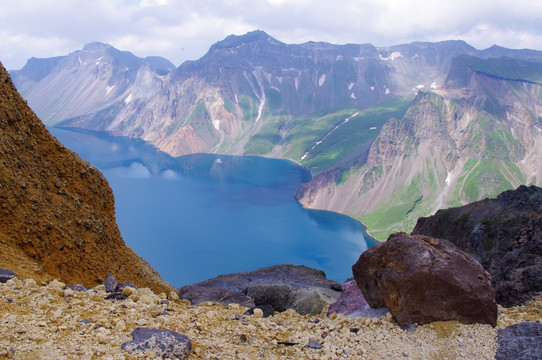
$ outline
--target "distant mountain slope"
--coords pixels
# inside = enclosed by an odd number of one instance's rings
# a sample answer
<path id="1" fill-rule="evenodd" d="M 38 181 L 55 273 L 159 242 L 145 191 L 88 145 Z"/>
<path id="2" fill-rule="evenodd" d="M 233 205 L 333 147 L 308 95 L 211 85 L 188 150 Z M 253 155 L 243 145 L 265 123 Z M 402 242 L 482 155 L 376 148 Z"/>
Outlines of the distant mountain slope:
<path id="1" fill-rule="evenodd" d="M 297 197 L 304 205 L 342 212 L 363 220 L 374 235 L 383 239 L 392 231 L 409 230 L 418 216 L 425 216 L 442 206 L 455 205 L 493 195 L 523 183 L 540 184 L 539 147 L 540 91 L 542 52 L 531 50 L 512 50 L 496 46 L 479 51 L 462 41 L 431 43 L 418 42 L 382 48 L 367 44 L 336 45 L 318 42 L 295 45 L 284 44 L 260 30 L 241 36 L 231 36 L 211 46 L 209 52 L 199 60 L 186 62 L 172 71 L 129 56 L 106 45 L 92 44 L 64 58 L 43 60 L 43 69 L 36 69 L 32 61 L 14 76 L 18 87 L 26 96 L 30 105 L 50 124 L 110 131 L 115 134 L 141 138 L 174 155 L 202 152 L 261 155 L 294 159 L 310 169 L 316 175 L 313 181 L 298 191 Z M 101 57 L 104 47 L 111 56 Z"/>
<path id="2" fill-rule="evenodd" d="M 19 278 L 31 277 L 39 281 L 57 279 L 69 284 L 80 283 L 88 286 L 102 284 L 107 273 L 112 273 L 121 281 L 134 283 L 140 286 L 150 287 L 159 292 L 168 290 L 172 287 L 162 280 L 154 269 L 124 244 L 115 220 L 113 194 L 102 174 L 92 166 L 64 147 L 50 134 L 17 92 L 6 71 L 0 63 L 0 268 L 12 269 Z"/>
<path id="3" fill-rule="evenodd" d="M 542 184 L 542 64 L 505 58 L 485 59 L 462 55 L 453 61 L 443 88 L 430 92 L 420 92 L 401 119 L 393 119 L 387 122 L 376 140 L 372 144 L 365 164 L 347 169 L 339 180 L 334 173 L 322 174 L 298 191 L 297 197 L 306 205 L 339 211 L 360 218 L 377 237 L 384 238 L 389 232 L 411 229 L 418 217 L 431 214 L 440 208 L 464 204 L 488 197 L 493 197 L 505 190 L 511 189 L 523 184 Z"/>

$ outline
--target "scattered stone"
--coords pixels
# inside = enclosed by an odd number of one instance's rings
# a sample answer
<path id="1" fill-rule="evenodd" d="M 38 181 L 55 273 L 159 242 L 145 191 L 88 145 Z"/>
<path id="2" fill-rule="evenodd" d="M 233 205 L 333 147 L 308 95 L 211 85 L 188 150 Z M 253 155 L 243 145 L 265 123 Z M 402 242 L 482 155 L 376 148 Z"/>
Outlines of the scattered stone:
<path id="1" fill-rule="evenodd" d="M 114 276 L 113 275 L 108 273 L 106 277 L 105 284 L 104 282 L 106 292 L 114 292 L 117 288 L 117 282 Z"/>
<path id="2" fill-rule="evenodd" d="M 144 328 L 138 328 L 131 333 L 133 341 L 122 344 L 121 347 L 126 351 L 136 354 L 146 354 L 148 351 L 157 357 L 166 358 L 185 359 L 189 356 L 191 349 L 191 342 L 189 338 L 174 331 L 165 329 L 163 330 Z"/>
<path id="3" fill-rule="evenodd" d="M 136 288 L 130 286 L 126 286 L 122 288 L 122 294 L 127 297 L 128 297 L 132 295 L 137 293 L 137 292 Z"/>
<path id="4" fill-rule="evenodd" d="M 81 284 L 75 284 L 67 287 L 71 289 L 72 290 L 82 292 L 84 292 L 90 289 Z"/>
<path id="5" fill-rule="evenodd" d="M 5 269 L 0 269 L 0 283 L 5 283 L 9 280 L 15 277 L 15 273 L 11 270 Z"/>
<path id="6" fill-rule="evenodd" d="M 369 304 L 374 307 L 388 307 L 399 324 L 406 325 L 415 323 L 424 324 L 436 321 L 457 320 L 464 323 L 485 323 L 496 327 L 497 307 L 494 296 L 494 291 L 489 275 L 478 262 L 448 241 L 419 235 L 413 236 L 403 233 L 391 234 L 386 242 L 374 246 L 362 254 L 353 267 L 354 277 Z"/>
<path id="7" fill-rule="evenodd" d="M 311 340 L 309 342 L 309 347 L 313 349 L 321 349 L 322 347 L 322 345 L 318 342 Z"/>
<path id="8" fill-rule="evenodd" d="M 156 317 L 161 315 L 164 313 L 164 309 L 160 306 L 158 305 L 153 305 L 149 307 L 149 313 L 150 313 L 152 317 Z"/>
<path id="9" fill-rule="evenodd" d="M 524 322 L 504 328 L 498 331 L 498 341 L 499 347 L 496 356 L 496 360 L 506 360 L 510 359 L 521 360 L 540 360 L 542 357 L 542 323 Z"/>
<path id="10" fill-rule="evenodd" d="M 120 292 L 113 292 L 109 294 L 104 298 L 107 300 L 125 300 L 128 298 Z"/>
<path id="11" fill-rule="evenodd" d="M 172 301 L 179 300 L 179 296 L 177 292 L 175 291 L 170 291 L 167 298 L 168 298 L 168 300 Z"/>
<path id="12" fill-rule="evenodd" d="M 138 288 L 135 284 L 127 282 L 125 283 L 121 283 L 117 284 L 117 286 L 118 290 L 122 291 L 125 287 L 130 287 L 137 290 Z"/>

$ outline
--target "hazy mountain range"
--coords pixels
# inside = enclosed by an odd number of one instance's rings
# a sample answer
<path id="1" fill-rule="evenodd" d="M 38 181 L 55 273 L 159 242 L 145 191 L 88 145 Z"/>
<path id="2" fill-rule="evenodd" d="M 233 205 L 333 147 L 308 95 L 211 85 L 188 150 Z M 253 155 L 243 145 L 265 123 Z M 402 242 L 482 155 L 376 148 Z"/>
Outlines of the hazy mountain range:
<path id="1" fill-rule="evenodd" d="M 342 212 L 362 220 L 372 234 L 381 239 L 398 230 L 410 230 L 418 217 L 428 215 L 440 208 L 458 205 L 494 195 L 522 184 L 542 184 L 542 52 L 531 50 L 512 50 L 494 46 L 485 50 L 477 50 L 464 42 L 414 43 L 381 48 L 368 44 L 337 45 L 315 42 L 296 45 L 284 44 L 259 30 L 242 36 L 231 36 L 211 46 L 209 52 L 199 60 L 186 62 L 176 68 L 167 60 L 157 57 L 143 59 L 101 43 L 93 43 L 66 56 L 47 59 L 32 59 L 20 70 L 10 72 L 15 84 L 33 109 L 47 125 L 67 126 L 109 131 L 114 134 L 141 138 L 173 155 L 207 152 L 242 155 L 251 154 L 292 159 L 312 170 L 314 179 L 298 190 L 296 196 L 304 205 Z"/>

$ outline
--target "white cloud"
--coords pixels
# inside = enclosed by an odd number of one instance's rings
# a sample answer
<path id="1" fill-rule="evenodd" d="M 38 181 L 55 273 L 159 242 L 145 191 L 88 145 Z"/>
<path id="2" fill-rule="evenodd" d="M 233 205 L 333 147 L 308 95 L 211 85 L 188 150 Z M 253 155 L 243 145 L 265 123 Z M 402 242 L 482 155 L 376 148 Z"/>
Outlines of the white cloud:
<path id="1" fill-rule="evenodd" d="M 138 56 L 161 55 L 178 65 L 188 59 L 196 59 L 204 55 L 210 46 L 230 34 L 238 35 L 260 28 L 284 43 L 300 43 L 311 40 L 338 43 L 371 43 L 377 46 L 385 46 L 415 41 L 437 41 L 451 39 L 463 39 L 478 48 L 485 48 L 494 44 L 515 48 L 542 48 L 542 2 L 529 0 L 506 1 L 502 0 L 344 0 L 339 3 L 326 0 L 187 0 L 180 1 L 162 0 L 52 0 L 46 1 L 20 0 L 16 2 L 3 1 L 0 17 L 0 60 L 10 69 L 20 68 L 30 56 L 47 57 L 67 54 L 92 41 L 106 42 L 122 50 L 132 51 Z"/>

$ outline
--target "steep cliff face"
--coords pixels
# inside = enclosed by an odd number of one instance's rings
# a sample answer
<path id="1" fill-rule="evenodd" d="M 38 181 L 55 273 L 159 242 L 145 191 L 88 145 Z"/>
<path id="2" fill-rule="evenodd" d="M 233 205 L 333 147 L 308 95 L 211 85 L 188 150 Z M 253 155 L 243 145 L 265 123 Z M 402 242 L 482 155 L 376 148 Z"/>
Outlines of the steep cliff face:
<path id="1" fill-rule="evenodd" d="M 92 166 L 64 147 L 51 136 L 17 91 L 5 69 L 0 64 L 0 263 L 0 267 L 12 269 L 20 278 L 30 277 L 40 280 L 59 279 L 69 284 L 80 283 L 87 285 L 96 285 L 103 282 L 107 273 L 112 273 L 121 281 L 128 281 L 160 291 L 168 290 L 171 286 L 163 281 L 155 270 L 124 244 L 115 220 L 113 194 L 102 174 Z"/>
<path id="2" fill-rule="evenodd" d="M 383 239 L 391 232 L 411 229 L 418 217 L 434 213 L 437 209 L 464 204 L 487 197 L 491 197 L 522 184 L 542 184 L 542 126 L 542 101 L 540 96 L 542 89 L 542 68 L 541 64 L 509 59 L 482 59 L 470 57 L 458 57 L 452 64 L 444 88 L 430 92 L 420 92 L 401 119 L 391 119 L 382 129 L 378 137 L 372 144 L 365 165 L 347 169 L 341 181 L 313 182 L 298 191 L 297 197 L 306 205 L 343 212 L 361 219 L 376 237 Z"/>

